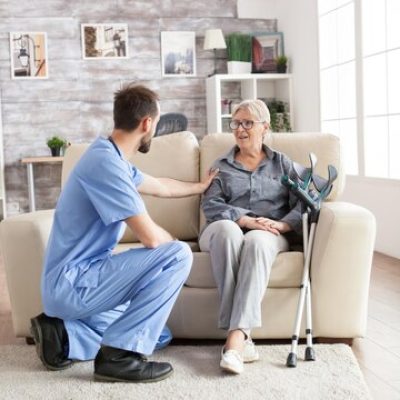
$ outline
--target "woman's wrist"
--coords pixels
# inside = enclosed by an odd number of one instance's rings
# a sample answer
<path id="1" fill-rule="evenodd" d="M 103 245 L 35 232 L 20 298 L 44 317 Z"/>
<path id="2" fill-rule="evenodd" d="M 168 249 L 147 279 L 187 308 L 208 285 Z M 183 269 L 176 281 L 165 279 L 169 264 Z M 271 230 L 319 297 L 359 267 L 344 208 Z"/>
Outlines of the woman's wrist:
<path id="1" fill-rule="evenodd" d="M 249 221 L 250 217 L 249 217 L 245 215 L 241 217 L 235 222 L 239 225 L 239 227 L 243 228 L 247 228 L 247 226 L 246 226 Z"/>
<path id="2" fill-rule="evenodd" d="M 282 223 L 282 228 L 280 229 L 281 233 L 286 233 L 292 230 L 292 228 L 288 223 L 284 221 L 280 221 L 281 225 Z"/>

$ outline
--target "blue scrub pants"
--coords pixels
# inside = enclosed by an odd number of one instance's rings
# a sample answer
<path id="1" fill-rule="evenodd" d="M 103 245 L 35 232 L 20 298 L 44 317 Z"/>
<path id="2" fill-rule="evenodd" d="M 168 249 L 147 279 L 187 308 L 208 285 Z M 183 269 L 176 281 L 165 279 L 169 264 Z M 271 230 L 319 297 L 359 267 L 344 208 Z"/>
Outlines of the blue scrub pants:
<path id="1" fill-rule="evenodd" d="M 192 252 L 187 244 L 177 241 L 162 244 L 154 249 L 142 248 L 129 250 L 96 262 L 77 274 L 73 270 L 75 278 L 72 285 L 66 274 L 56 280 L 51 294 L 44 295 L 45 314 L 63 319 L 69 338 L 69 359 L 89 360 L 95 357 L 101 345 L 124 349 L 147 355 L 152 354 L 154 349 L 166 346 L 172 338 L 165 324 L 182 286 L 188 277 L 192 263 Z"/>

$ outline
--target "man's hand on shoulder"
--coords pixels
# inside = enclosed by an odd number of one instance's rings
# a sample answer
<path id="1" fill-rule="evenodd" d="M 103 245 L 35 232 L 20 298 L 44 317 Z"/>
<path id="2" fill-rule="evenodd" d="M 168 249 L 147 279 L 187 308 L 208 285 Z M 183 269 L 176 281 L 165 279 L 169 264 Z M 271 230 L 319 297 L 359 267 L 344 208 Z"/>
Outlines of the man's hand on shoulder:
<path id="1" fill-rule="evenodd" d="M 202 193 L 207 190 L 207 189 L 210 185 L 215 177 L 218 175 L 219 171 L 219 169 L 217 168 L 215 169 L 210 169 L 207 176 L 203 179 L 200 184 L 201 186 L 201 193 Z"/>

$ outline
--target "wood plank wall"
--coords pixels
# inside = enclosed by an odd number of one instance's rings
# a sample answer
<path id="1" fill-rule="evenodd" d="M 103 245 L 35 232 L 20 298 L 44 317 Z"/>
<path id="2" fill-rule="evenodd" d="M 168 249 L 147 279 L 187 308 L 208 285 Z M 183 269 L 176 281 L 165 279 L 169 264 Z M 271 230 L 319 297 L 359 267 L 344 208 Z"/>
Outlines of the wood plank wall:
<path id="1" fill-rule="evenodd" d="M 124 83 L 134 81 L 144 83 L 161 94 L 161 112 L 183 112 L 189 119 L 189 129 L 200 138 L 206 133 L 205 77 L 213 71 L 213 52 L 202 50 L 205 29 L 221 28 L 225 34 L 238 31 L 245 32 L 276 31 L 277 25 L 276 20 L 237 19 L 236 0 L 205 0 L 193 3 L 186 0 L 109 0 L 102 1 L 82 0 L 78 1 L 60 0 L 26 0 L 16 1 L 0 0 L 0 86 L 2 101 L 2 117 L 5 160 L 5 179 L 8 215 L 28 211 L 28 191 L 25 167 L 19 163 L 22 157 L 49 155 L 45 139 L 57 134 L 73 142 L 91 142 L 97 135 L 109 132 L 112 128 L 112 105 L 113 93 Z M 49 80 L 11 80 L 10 67 L 9 35 L 10 31 L 47 31 L 48 43 Z M 128 23 L 130 59 L 110 60 L 82 60 L 80 23 L 107 23 Z M 188 78 L 161 78 L 160 32 L 174 30 L 196 31 L 197 76 Z M 36 205 L 38 209 L 54 208 L 59 193 L 61 167 L 56 165 L 35 166 Z M 223 50 L 218 52 L 218 72 L 226 73 L 226 54 Z"/>

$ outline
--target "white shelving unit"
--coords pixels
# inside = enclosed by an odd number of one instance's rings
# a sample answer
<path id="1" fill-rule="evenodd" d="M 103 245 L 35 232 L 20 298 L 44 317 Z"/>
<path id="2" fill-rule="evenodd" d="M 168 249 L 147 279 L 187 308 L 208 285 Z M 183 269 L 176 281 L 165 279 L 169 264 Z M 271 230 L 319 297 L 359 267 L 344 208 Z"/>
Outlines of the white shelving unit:
<path id="1" fill-rule="evenodd" d="M 291 74 L 267 73 L 269 74 L 217 74 L 207 78 L 206 83 L 207 115 L 207 127 L 208 133 L 227 132 L 227 122 L 231 119 L 231 114 L 222 114 L 222 105 L 221 101 L 225 99 L 224 92 L 227 90 L 232 90 L 232 83 L 238 85 L 239 91 L 239 96 L 236 100 L 252 99 L 263 98 L 280 100 L 288 103 L 289 107 L 291 127 L 294 131 L 293 122 L 292 85 L 292 78 Z"/>

